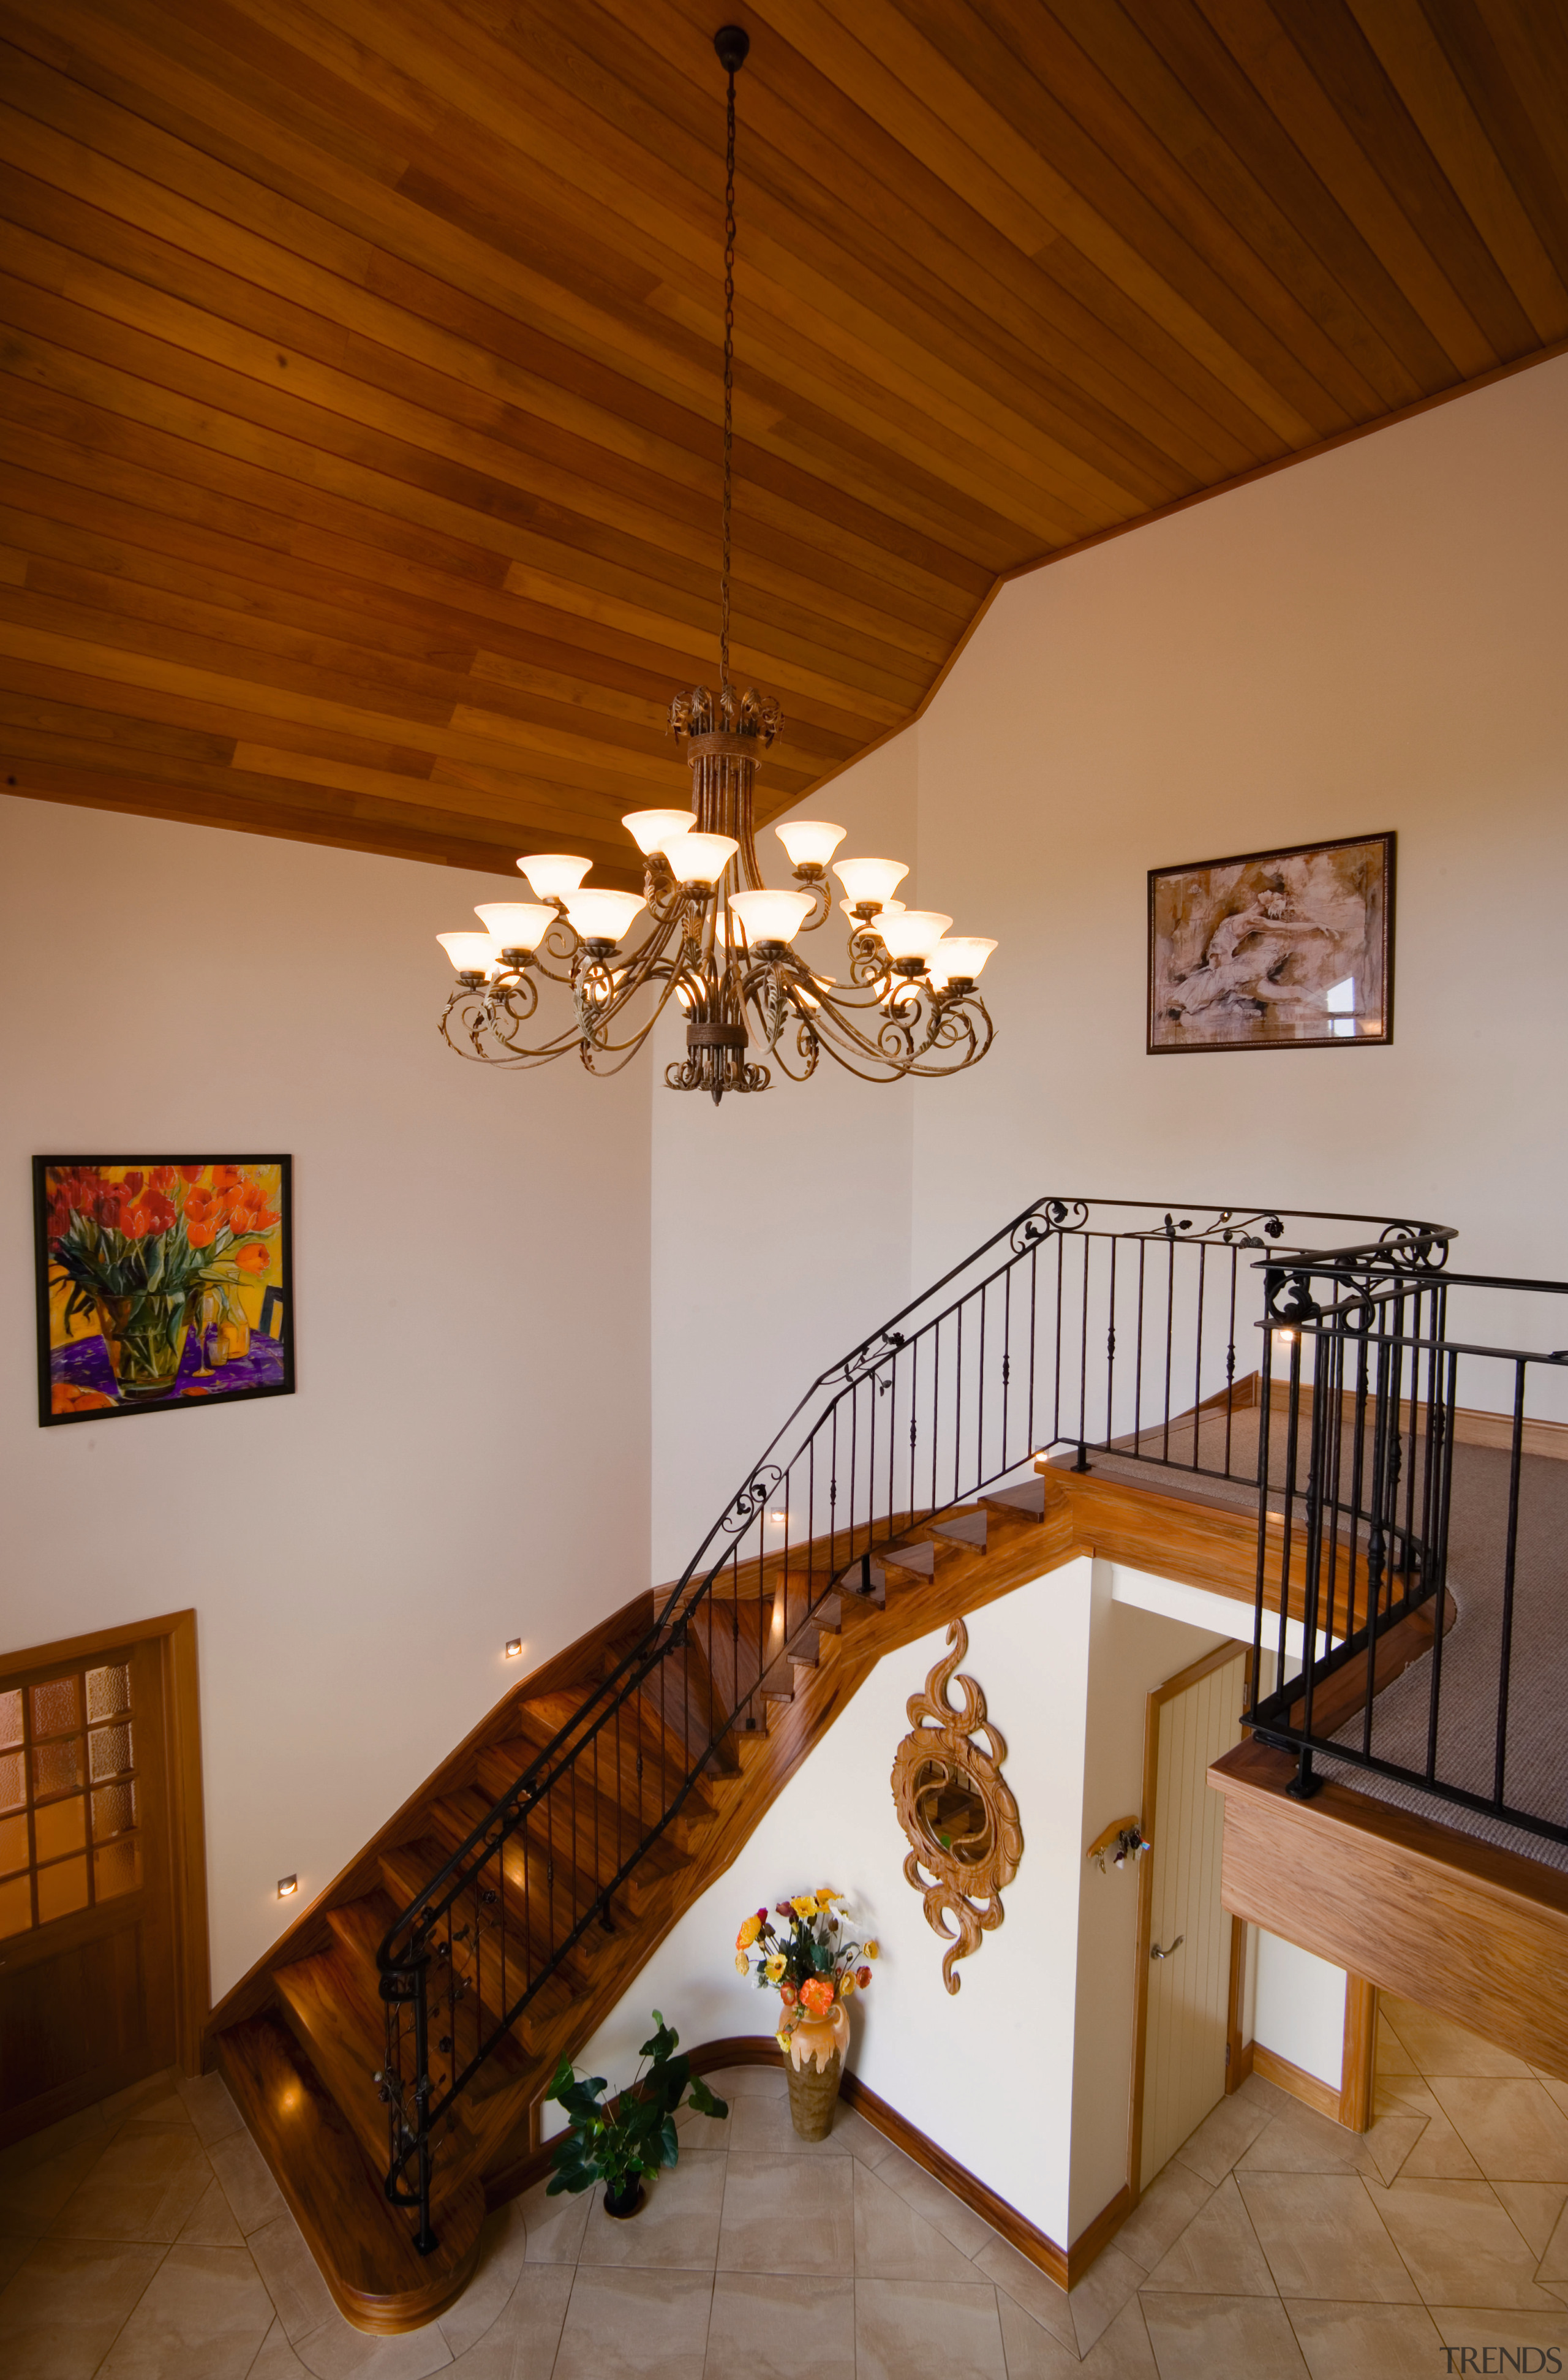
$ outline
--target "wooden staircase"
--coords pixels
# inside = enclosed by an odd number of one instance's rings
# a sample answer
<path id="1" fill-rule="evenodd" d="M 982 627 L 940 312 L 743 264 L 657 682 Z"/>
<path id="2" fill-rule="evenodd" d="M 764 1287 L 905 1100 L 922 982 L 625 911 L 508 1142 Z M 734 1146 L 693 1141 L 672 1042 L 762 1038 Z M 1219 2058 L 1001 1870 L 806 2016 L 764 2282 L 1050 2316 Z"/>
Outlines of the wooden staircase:
<path id="1" fill-rule="evenodd" d="M 367 2332 L 396 2332 L 427 2323 L 459 2294 L 474 2265 L 482 2216 L 539 2172 L 539 2106 L 560 2057 L 577 2055 L 684 1912 L 733 1861 L 779 1791 L 883 1655 L 1096 1548 L 1252 1604 L 1256 1530 L 1250 1519 L 1052 1470 L 866 1548 L 833 1587 L 820 1544 L 739 1568 L 690 1616 L 684 1643 L 605 1730 L 546 1840 L 523 1828 L 507 1845 L 504 1886 L 509 1959 L 477 1968 L 477 1988 L 432 2019 L 432 2070 L 439 2083 L 471 2055 L 482 2019 L 502 2014 L 563 1936 L 565 1914 L 593 1916 L 456 2105 L 436 2154 L 432 2254 L 415 2252 L 413 2217 L 387 2201 L 388 2112 L 377 2084 L 386 2048 L 376 1952 L 393 1923 L 650 1626 L 658 1599 L 645 1595 L 517 1688 L 213 2011 L 207 2042 L 345 2316 Z M 596 1904 L 748 1682 L 761 1681 L 712 1746 L 678 1814 L 600 1912 Z M 482 1920 L 494 1931 L 496 1911 L 454 1910 L 454 1938 Z"/>

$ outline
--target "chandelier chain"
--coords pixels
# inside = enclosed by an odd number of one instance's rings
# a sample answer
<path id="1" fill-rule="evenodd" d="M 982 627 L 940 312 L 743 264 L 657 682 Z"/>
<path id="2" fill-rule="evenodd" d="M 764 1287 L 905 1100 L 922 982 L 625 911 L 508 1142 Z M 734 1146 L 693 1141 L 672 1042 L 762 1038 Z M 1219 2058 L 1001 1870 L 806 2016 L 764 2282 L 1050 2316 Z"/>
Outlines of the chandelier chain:
<path id="1" fill-rule="evenodd" d="M 732 67 L 727 77 L 724 284 L 724 319 L 723 389 L 723 465 L 720 674 L 721 693 L 729 684 L 731 545 L 735 292 L 735 265 L 736 235 L 735 168 L 735 75 Z"/>

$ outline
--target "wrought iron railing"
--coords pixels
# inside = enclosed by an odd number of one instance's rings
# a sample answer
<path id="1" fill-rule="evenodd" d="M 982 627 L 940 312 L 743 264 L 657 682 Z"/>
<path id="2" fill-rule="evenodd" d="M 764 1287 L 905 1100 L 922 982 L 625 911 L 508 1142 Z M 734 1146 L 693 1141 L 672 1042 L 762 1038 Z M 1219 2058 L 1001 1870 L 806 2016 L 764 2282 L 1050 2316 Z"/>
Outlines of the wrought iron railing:
<path id="1" fill-rule="evenodd" d="M 1362 1261 L 1440 1266 L 1452 1232 L 1422 1221 L 1052 1197 L 1039 1200 L 816 1380 L 713 1524 L 648 1629 L 478 1822 L 398 1917 L 378 1953 L 387 2013 L 388 2196 L 418 2213 L 417 2246 L 434 2246 L 431 2208 L 439 2142 L 465 2121 L 481 2072 L 522 2024 L 549 2014 L 584 1978 L 579 1952 L 594 1926 L 613 1931 L 622 1891 L 658 1866 L 670 1836 L 734 1737 L 761 1725 L 769 1689 L 787 1675 L 788 1654 L 833 1595 L 871 1592 L 873 1556 L 911 1530 L 1060 1448 L 1083 1470 L 1103 1451 L 1157 1470 L 1250 1485 L 1258 1480 L 1255 1357 L 1264 1299 L 1259 1252 L 1288 1257 L 1347 1226 Z"/>
<path id="2" fill-rule="evenodd" d="M 1321 1786 L 1323 1761 L 1416 1808 L 1429 1796 L 1500 1829 L 1568 1846 L 1568 1765 L 1550 1754 L 1560 1739 L 1562 1679 L 1554 1665 L 1568 1581 L 1568 1474 L 1555 1455 L 1568 1441 L 1568 1351 L 1513 1343 L 1533 1330 L 1545 1340 L 1568 1334 L 1568 1283 L 1438 1271 L 1379 1252 L 1344 1252 L 1263 1269 L 1258 1591 L 1255 1624 L 1255 1733 L 1297 1756 L 1292 1791 L 1306 1799 Z"/>

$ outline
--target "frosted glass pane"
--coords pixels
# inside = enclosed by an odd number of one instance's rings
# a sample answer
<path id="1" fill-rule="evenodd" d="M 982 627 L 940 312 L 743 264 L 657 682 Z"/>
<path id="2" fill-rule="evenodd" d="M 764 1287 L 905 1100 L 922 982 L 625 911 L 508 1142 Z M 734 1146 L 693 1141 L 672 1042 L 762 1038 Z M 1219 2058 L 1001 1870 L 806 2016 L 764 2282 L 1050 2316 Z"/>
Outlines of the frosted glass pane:
<path id="1" fill-rule="evenodd" d="M 112 1725 L 94 1730 L 89 1738 L 91 1779 L 95 1783 L 124 1773 L 134 1766 L 132 1729 L 128 1723 Z"/>
<path id="2" fill-rule="evenodd" d="M 101 1842 L 133 1827 L 135 1823 L 135 1791 L 133 1782 L 128 1781 L 98 1789 L 92 1795 L 92 1829 L 95 1841 Z"/>
<path id="3" fill-rule="evenodd" d="M 58 1742 L 33 1746 L 33 1791 L 35 1799 L 80 1788 L 83 1784 L 81 1738 L 73 1738 Z"/>
<path id="4" fill-rule="evenodd" d="M 40 1924 L 45 1924 L 86 1907 L 88 1900 L 87 1857 L 85 1852 L 54 1865 L 39 1869 L 37 1875 Z"/>
<path id="5" fill-rule="evenodd" d="M 0 1810 L 17 1808 L 24 1805 L 26 1800 L 25 1756 L 19 1753 L 0 1754 Z"/>
<path id="6" fill-rule="evenodd" d="M 27 1825 L 25 1815 L 0 1819 L 0 1875 L 26 1866 L 30 1859 Z"/>
<path id="7" fill-rule="evenodd" d="M 30 1876 L 24 1874 L 0 1884 L 0 1937 L 18 1933 L 30 1927 L 32 1922 Z"/>
<path id="8" fill-rule="evenodd" d="M 139 1838 L 131 1837 L 95 1851 L 94 1859 L 94 1888 L 96 1900 L 102 1901 L 137 1888 L 140 1879 Z"/>
<path id="9" fill-rule="evenodd" d="M 79 1725 L 78 1680 L 74 1676 L 52 1681 L 31 1689 L 31 1724 L 33 1738 L 60 1734 Z"/>
<path id="10" fill-rule="evenodd" d="M 10 1746 L 21 1742 L 23 1734 L 23 1711 L 22 1695 L 19 1689 L 0 1691 L 0 1745 Z"/>
<path id="11" fill-rule="evenodd" d="M 86 1840 L 86 1817 L 85 1796 L 78 1795 L 69 1800 L 52 1803 L 34 1809 L 34 1828 L 37 1859 L 41 1862 L 49 1861 L 82 1848 Z"/>
<path id="12" fill-rule="evenodd" d="M 114 1718 L 130 1709 L 130 1697 L 128 1664 L 89 1670 L 86 1679 L 88 1716 L 90 1722 Z"/>

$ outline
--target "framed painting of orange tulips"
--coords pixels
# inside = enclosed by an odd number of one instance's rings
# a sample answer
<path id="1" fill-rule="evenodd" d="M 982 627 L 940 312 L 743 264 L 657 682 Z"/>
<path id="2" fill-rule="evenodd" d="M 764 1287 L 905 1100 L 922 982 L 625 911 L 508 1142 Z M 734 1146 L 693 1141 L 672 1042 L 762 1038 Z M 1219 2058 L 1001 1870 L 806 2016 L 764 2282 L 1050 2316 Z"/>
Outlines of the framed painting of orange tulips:
<path id="1" fill-rule="evenodd" d="M 274 1158 L 34 1158 L 40 1422 L 46 1426 L 292 1392 L 295 1385 L 290 1159 Z"/>

